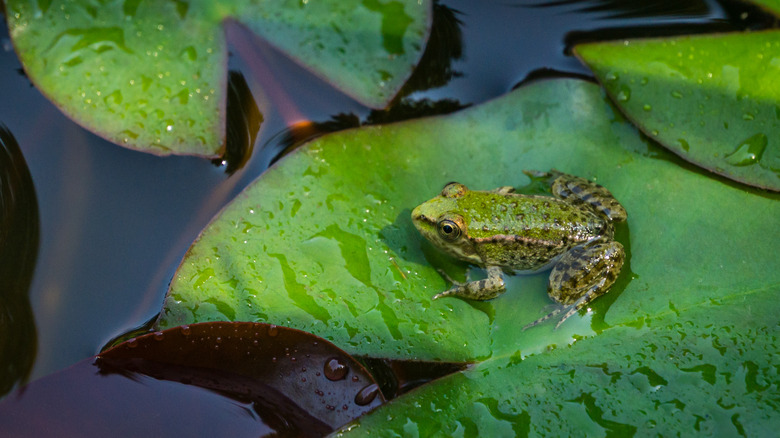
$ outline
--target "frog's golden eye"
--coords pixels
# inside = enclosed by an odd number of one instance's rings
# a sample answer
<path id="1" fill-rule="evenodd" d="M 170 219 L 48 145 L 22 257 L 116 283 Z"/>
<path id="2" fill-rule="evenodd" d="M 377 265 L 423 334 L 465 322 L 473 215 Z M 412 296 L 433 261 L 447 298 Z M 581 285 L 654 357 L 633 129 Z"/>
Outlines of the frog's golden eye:
<path id="1" fill-rule="evenodd" d="M 453 241 L 457 239 L 461 234 L 461 229 L 457 223 L 453 221 L 448 219 L 444 219 L 439 222 L 437 227 L 439 235 L 444 239 L 449 241 Z"/>

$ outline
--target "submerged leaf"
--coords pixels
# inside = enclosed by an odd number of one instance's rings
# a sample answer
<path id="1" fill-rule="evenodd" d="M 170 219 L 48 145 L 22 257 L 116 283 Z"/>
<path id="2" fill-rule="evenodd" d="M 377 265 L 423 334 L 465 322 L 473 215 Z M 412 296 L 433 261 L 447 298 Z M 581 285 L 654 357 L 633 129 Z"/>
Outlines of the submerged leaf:
<path id="1" fill-rule="evenodd" d="M 399 90 L 420 58 L 429 31 L 431 1 L 402 0 L 385 3 L 375 0 L 362 0 L 301 2 L 291 0 L 275 2 L 224 1 L 163 1 L 113 0 L 96 5 L 88 0 L 66 1 L 9 0 L 6 6 L 10 34 L 30 79 L 67 114 L 82 125 L 118 144 L 157 154 L 187 154 L 213 156 L 221 153 L 224 140 L 227 48 L 222 27 L 225 19 L 237 20 L 299 62 L 365 104 L 377 107 L 384 106 Z"/>
<path id="2" fill-rule="evenodd" d="M 655 423 L 662 431 L 715 428 L 727 409 L 741 427 L 769 427 L 773 407 L 761 404 L 766 394 L 734 387 L 746 374 L 766 391 L 777 391 L 777 373 L 771 362 L 779 346 L 766 332 L 777 325 L 780 268 L 776 255 L 780 195 L 754 192 L 684 168 L 675 158 L 646 140 L 614 109 L 596 85 L 574 79 L 533 83 L 494 101 L 450 115 L 354 130 L 324 136 L 286 156 L 242 193 L 205 230 L 187 254 L 173 280 L 158 327 L 219 319 L 261 321 L 294 326 L 327 338 L 354 355 L 444 361 L 474 361 L 477 365 L 404 395 L 366 417 L 352 432 L 392 427 L 402 435 L 482 433 L 487 436 L 552 431 L 628 431 Z M 612 291 L 553 331 L 554 321 L 524 331 L 520 328 L 548 312 L 547 273 L 507 277 L 507 293 L 487 302 L 430 298 L 448 286 L 435 268 L 443 268 L 456 278 L 466 267 L 439 254 L 418 235 L 410 220 L 411 209 L 439 192 L 445 183 L 456 180 L 476 190 L 528 182 L 521 169 L 555 169 L 593 179 L 608 188 L 628 210 L 628 222 L 617 227 L 616 236 L 630 256 Z M 748 359 L 741 359 L 748 344 L 758 346 Z M 701 384 L 714 386 L 696 395 Z M 646 396 L 656 387 L 669 390 Z M 567 412 L 565 423 L 556 414 Z"/>
<path id="3" fill-rule="evenodd" d="M 0 398 L 18 383 L 24 383 L 33 367 L 37 346 L 37 333 L 29 295 L 29 290 L 37 257 L 39 241 L 39 216 L 37 198 L 31 175 L 16 139 L 6 127 L 0 124 Z"/>
<path id="4" fill-rule="evenodd" d="M 615 102 L 645 133 L 686 160 L 724 176 L 750 185 L 780 191 L 780 86 L 776 79 L 780 73 L 780 31 L 768 31 L 740 34 L 710 35 L 586 44 L 577 46 L 574 51 L 594 72 Z"/>

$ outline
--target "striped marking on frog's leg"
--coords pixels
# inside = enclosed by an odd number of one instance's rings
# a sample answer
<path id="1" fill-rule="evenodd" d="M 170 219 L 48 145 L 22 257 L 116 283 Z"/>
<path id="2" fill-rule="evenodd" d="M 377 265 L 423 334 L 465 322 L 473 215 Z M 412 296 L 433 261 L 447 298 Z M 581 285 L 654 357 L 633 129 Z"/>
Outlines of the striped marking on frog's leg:
<path id="1" fill-rule="evenodd" d="M 488 300 L 496 297 L 506 291 L 505 283 L 503 277 L 503 273 L 501 268 L 497 266 L 491 266 L 487 268 L 488 277 L 484 279 L 462 283 L 453 282 L 453 287 L 445 291 L 435 295 L 432 299 L 437 299 L 449 296 L 456 296 L 461 298 L 477 300 Z"/>
<path id="2" fill-rule="evenodd" d="M 548 296 L 562 306 L 545 316 L 525 326 L 523 330 L 534 326 L 562 313 L 564 314 L 554 328 L 557 328 L 567 319 L 598 297 L 605 294 L 614 283 L 621 270 L 625 257 L 624 249 L 620 243 L 606 239 L 598 239 L 587 244 L 576 247 L 563 255 L 550 274 Z"/>
<path id="3" fill-rule="evenodd" d="M 619 222 L 626 220 L 627 214 L 625 209 L 614 197 L 608 189 L 587 179 L 563 173 L 558 173 L 551 185 L 551 191 L 554 196 L 575 203 L 587 204 L 603 214 L 612 221 Z"/>

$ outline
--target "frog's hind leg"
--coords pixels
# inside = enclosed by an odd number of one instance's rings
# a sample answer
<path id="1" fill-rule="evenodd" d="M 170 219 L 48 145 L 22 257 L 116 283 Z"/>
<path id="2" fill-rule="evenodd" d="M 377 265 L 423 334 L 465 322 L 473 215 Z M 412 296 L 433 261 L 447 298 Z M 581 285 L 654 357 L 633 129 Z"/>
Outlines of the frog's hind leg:
<path id="1" fill-rule="evenodd" d="M 556 171 L 550 174 L 555 178 L 551 185 L 551 191 L 554 196 L 576 204 L 586 204 L 605 215 L 611 220 L 615 222 L 620 222 L 626 220 L 627 214 L 625 209 L 614 197 L 609 190 L 600 185 L 583 178 L 563 173 Z"/>
<path id="2" fill-rule="evenodd" d="M 620 243 L 606 239 L 600 239 L 585 245 L 574 248 L 563 256 L 553 269 L 550 275 L 548 294 L 552 299 L 564 306 L 525 326 L 523 330 L 534 326 L 562 313 L 564 314 L 556 325 L 556 329 L 567 319 L 596 298 L 608 292 L 615 281 L 622 267 L 625 257 L 624 249 Z"/>

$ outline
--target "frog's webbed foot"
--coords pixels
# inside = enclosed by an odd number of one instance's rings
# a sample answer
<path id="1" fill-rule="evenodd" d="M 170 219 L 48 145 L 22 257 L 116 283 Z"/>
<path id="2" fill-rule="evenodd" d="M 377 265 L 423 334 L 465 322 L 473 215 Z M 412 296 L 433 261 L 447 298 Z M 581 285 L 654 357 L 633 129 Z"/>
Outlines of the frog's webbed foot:
<path id="1" fill-rule="evenodd" d="M 562 312 L 564 308 L 559 307 L 546 315 L 524 326 L 522 329 L 524 331 L 541 323 L 557 315 Z M 562 319 L 556 326 L 556 329 L 563 321 Z"/>
<path id="2" fill-rule="evenodd" d="M 488 300 L 496 297 L 505 291 L 505 285 L 501 268 L 496 266 L 487 267 L 488 277 L 484 279 L 462 283 L 454 281 L 446 274 L 440 271 L 440 274 L 454 286 L 451 288 L 432 297 L 435 300 L 443 297 L 452 296 L 476 300 Z"/>
<path id="3" fill-rule="evenodd" d="M 600 185 L 586 179 L 552 170 L 550 174 L 554 179 L 551 184 L 551 192 L 556 197 L 577 204 L 586 204 L 608 217 L 611 221 L 618 222 L 626 220 L 627 216 L 626 210 L 614 197 L 609 190 Z"/>
<path id="4" fill-rule="evenodd" d="M 564 314 L 556 325 L 556 329 L 567 319 L 596 298 L 608 292 L 615 281 L 622 267 L 625 256 L 623 247 L 619 242 L 603 239 L 599 239 L 584 245 L 574 248 L 563 256 L 555 266 L 550 275 L 548 294 L 553 300 L 564 306 L 539 319 L 525 326 L 524 330 L 562 313 Z"/>
<path id="5" fill-rule="evenodd" d="M 562 313 L 565 313 L 556 324 L 555 329 L 557 328 L 570 317 L 591 301 L 600 295 L 595 294 L 589 290 L 584 296 L 579 299 L 573 304 L 566 306 L 561 306 L 544 316 L 524 326 L 522 330 L 524 331 L 530 328 L 546 321 Z"/>

